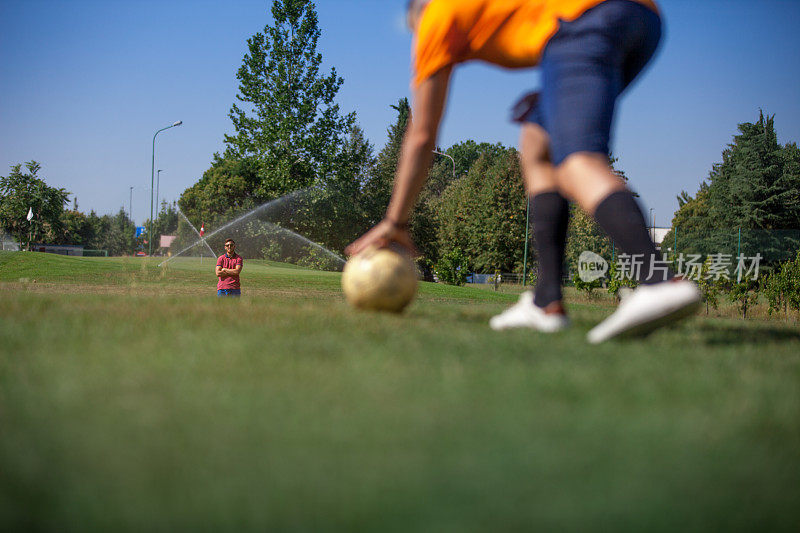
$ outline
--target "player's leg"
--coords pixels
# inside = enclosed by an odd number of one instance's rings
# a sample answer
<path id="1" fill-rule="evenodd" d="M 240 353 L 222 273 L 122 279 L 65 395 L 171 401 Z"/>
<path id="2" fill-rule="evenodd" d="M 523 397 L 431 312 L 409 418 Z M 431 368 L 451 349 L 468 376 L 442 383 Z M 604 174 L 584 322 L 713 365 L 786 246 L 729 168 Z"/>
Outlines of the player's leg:
<path id="1" fill-rule="evenodd" d="M 665 279 L 664 271 L 654 268 L 660 257 L 648 234 L 642 212 L 632 194 L 613 173 L 608 163 L 608 147 L 616 99 L 635 75 L 630 58 L 639 55 L 638 68 L 643 67 L 653 52 L 660 36 L 660 22 L 657 15 L 640 4 L 621 0 L 600 4 L 575 21 L 564 24 L 545 50 L 542 62 L 542 107 L 543 123 L 549 133 L 559 189 L 591 214 L 624 253 L 641 257 L 642 264 L 640 281 L 645 284 L 640 290 Z M 677 285 L 660 283 L 657 291 L 637 290 L 631 302 L 624 302 L 610 319 L 590 333 L 590 341 L 598 342 L 627 331 L 643 331 L 695 303 L 696 290 L 691 284 Z"/>
<path id="2" fill-rule="evenodd" d="M 535 293 L 535 304 L 539 307 L 550 311 L 563 313 L 561 285 L 561 279 L 563 271 L 563 261 L 569 217 L 569 205 L 566 199 L 559 193 L 554 168 L 550 159 L 549 148 L 549 138 L 545 130 L 537 124 L 527 123 L 522 126 L 520 143 L 522 168 L 528 197 L 531 203 L 530 210 L 532 230 L 539 268 Z"/>
<path id="3" fill-rule="evenodd" d="M 535 293 L 528 291 L 521 295 L 519 302 L 490 321 L 491 328 L 498 330 L 519 327 L 525 327 L 547 332 L 554 332 L 562 329 L 568 325 L 562 302 L 561 277 L 569 211 L 568 202 L 559 194 L 553 167 L 550 161 L 548 136 L 544 129 L 534 123 L 524 123 L 521 130 L 520 147 L 520 157 L 526 193 L 531 203 L 531 220 L 539 267 Z"/>

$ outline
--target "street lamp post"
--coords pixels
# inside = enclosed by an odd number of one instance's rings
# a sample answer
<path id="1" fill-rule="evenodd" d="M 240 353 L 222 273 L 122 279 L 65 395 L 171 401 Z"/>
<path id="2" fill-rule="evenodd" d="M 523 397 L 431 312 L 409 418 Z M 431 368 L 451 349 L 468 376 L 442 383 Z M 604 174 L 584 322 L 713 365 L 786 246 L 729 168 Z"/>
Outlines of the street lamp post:
<path id="1" fill-rule="evenodd" d="M 182 124 L 182 120 L 180 120 L 175 122 L 171 125 L 160 129 L 156 131 L 153 137 L 152 150 L 151 180 L 151 191 L 150 214 L 150 220 L 148 236 L 148 240 L 149 250 L 148 255 L 152 256 L 153 209 L 153 189 L 155 177 L 154 159 L 156 135 L 162 131 Z"/>
<path id="2" fill-rule="evenodd" d="M 156 213 L 160 212 L 159 188 L 160 180 L 160 174 L 162 171 L 160 168 L 157 172 L 156 186 L 156 190 L 155 205 Z"/>
<path id="3" fill-rule="evenodd" d="M 440 152 L 436 150 L 432 150 L 433 153 L 449 158 L 451 160 L 453 167 L 453 178 L 454 180 L 456 175 L 455 172 L 455 162 L 452 156 L 449 155 L 445 153 Z"/>
<path id="4" fill-rule="evenodd" d="M 525 235 L 524 247 L 523 270 L 523 281 L 522 285 L 525 286 L 527 279 L 527 258 L 528 254 L 529 234 L 529 221 L 530 201 L 530 197 L 526 195 L 526 212 Z"/>
<path id="5" fill-rule="evenodd" d="M 134 188 L 135 187 L 131 186 L 128 188 L 130 189 L 129 206 L 129 213 L 131 221 L 133 221 L 132 208 L 132 192 Z"/>

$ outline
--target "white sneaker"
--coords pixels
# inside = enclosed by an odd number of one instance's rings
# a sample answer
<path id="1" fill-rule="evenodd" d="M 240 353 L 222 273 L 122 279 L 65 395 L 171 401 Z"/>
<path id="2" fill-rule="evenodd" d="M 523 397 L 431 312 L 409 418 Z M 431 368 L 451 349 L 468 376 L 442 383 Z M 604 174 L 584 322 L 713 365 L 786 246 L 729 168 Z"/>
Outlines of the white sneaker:
<path id="1" fill-rule="evenodd" d="M 701 295 L 695 284 L 685 280 L 674 280 L 651 285 L 641 285 L 625 298 L 621 302 L 615 312 L 587 333 L 587 340 L 594 345 L 619 335 L 644 335 L 659 327 L 679 320 L 695 312 L 700 303 Z"/>
<path id="2" fill-rule="evenodd" d="M 548 333 L 560 331 L 569 325 L 569 320 L 564 314 L 546 314 L 542 308 L 535 306 L 534 301 L 533 291 L 526 291 L 521 294 L 518 302 L 508 309 L 490 319 L 490 327 L 497 331 L 514 328 L 529 328 Z"/>

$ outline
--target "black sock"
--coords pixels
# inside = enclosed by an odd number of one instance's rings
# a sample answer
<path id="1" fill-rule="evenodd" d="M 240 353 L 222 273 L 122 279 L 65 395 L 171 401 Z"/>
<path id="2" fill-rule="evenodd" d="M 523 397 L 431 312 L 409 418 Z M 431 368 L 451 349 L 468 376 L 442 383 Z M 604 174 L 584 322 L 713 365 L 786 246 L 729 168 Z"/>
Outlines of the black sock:
<path id="1" fill-rule="evenodd" d="M 599 203 L 595 211 L 594 218 L 600 226 L 623 252 L 629 255 L 628 272 L 633 271 L 635 276 L 642 284 L 652 284 L 670 279 L 674 276 L 663 264 L 653 263 L 662 259 L 649 235 L 643 215 L 632 193 L 626 190 L 612 193 Z M 641 265 L 636 276 L 636 268 L 631 266 L 636 263 Z"/>
<path id="2" fill-rule="evenodd" d="M 545 192 L 534 196 L 531 200 L 531 216 L 538 262 L 538 275 L 534 301 L 537 306 L 543 308 L 551 303 L 562 299 L 561 284 L 562 271 L 567 229 L 569 218 L 569 203 L 558 192 Z"/>

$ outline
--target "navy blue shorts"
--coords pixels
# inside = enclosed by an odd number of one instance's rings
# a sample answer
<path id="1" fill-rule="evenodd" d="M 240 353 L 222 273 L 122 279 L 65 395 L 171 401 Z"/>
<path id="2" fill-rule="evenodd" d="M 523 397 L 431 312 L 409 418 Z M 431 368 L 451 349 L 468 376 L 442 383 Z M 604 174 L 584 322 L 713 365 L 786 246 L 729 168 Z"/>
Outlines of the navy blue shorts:
<path id="1" fill-rule="evenodd" d="M 217 293 L 218 297 L 228 296 L 235 297 L 240 297 L 241 295 L 241 290 L 239 289 L 218 289 Z"/>
<path id="2" fill-rule="evenodd" d="M 583 151 L 608 154 L 614 110 L 617 98 L 642 70 L 654 54 L 661 36 L 661 20 L 655 12 L 641 4 L 630 0 L 609 0 L 594 7 L 572 22 L 560 22 L 559 29 L 545 47 L 540 65 L 542 81 L 542 87 L 538 98 L 529 99 L 529 107 L 519 116 L 520 121 L 536 123 L 546 130 L 550 138 L 550 153 L 553 164 L 558 165 L 570 154 Z"/>

